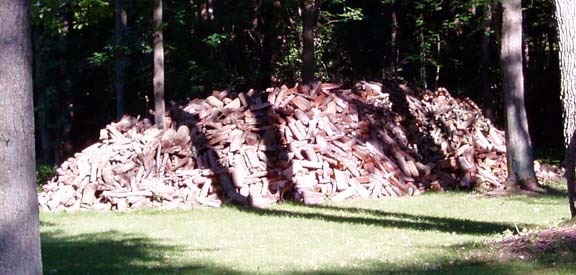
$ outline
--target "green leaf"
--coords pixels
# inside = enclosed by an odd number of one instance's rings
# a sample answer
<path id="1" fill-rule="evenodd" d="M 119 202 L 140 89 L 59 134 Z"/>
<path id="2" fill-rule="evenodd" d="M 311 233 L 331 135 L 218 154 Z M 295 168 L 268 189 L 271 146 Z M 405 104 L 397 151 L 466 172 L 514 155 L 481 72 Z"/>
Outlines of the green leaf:
<path id="1" fill-rule="evenodd" d="M 225 40 L 229 39 L 229 35 L 224 33 L 215 33 L 208 36 L 202 40 L 205 43 L 215 48 L 216 48 L 222 45 Z"/>

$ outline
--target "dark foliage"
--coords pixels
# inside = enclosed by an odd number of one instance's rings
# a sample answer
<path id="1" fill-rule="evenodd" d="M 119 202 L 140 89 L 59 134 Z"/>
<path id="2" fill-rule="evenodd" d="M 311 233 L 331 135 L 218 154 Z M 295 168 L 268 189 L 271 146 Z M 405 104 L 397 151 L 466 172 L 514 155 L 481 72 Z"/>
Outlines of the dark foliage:
<path id="1" fill-rule="evenodd" d="M 385 76 L 390 78 L 391 46 L 396 45 L 398 52 L 395 78 L 433 89 L 442 85 L 456 95 L 470 97 L 482 103 L 482 37 L 487 34 L 490 39 L 489 77 L 497 123 L 502 124 L 503 98 L 498 79 L 497 33 L 498 23 L 497 9 L 493 9 L 492 33 L 484 33 L 483 21 L 488 9 L 484 1 L 434 1 L 424 0 L 402 1 L 380 0 L 358 1 L 321 1 L 315 32 L 316 79 L 350 84 L 363 79 L 381 80 Z M 284 84 L 291 86 L 301 80 L 301 18 L 297 0 L 226 1 L 184 1 L 164 0 L 165 100 L 179 102 L 209 94 L 215 89 L 232 89 L 243 91 Z M 115 118 L 114 71 L 116 43 L 114 33 L 114 5 L 110 1 L 98 0 L 84 1 L 76 0 L 60 1 L 38 0 L 33 6 L 33 27 L 35 43 L 35 99 L 37 117 L 46 116 L 45 120 L 37 119 L 47 130 L 38 132 L 37 148 L 50 151 L 38 154 L 44 163 L 61 162 L 61 156 L 80 150 L 97 138 L 99 129 Z M 526 100 L 533 141 L 536 148 L 562 147 L 557 41 L 550 0 L 524 2 Z M 129 25 L 122 35 L 121 45 L 125 54 L 125 106 L 127 114 L 148 115 L 152 106 L 152 5 L 150 1 L 123 1 Z M 397 42 L 392 44 L 392 13 L 397 17 Z"/>

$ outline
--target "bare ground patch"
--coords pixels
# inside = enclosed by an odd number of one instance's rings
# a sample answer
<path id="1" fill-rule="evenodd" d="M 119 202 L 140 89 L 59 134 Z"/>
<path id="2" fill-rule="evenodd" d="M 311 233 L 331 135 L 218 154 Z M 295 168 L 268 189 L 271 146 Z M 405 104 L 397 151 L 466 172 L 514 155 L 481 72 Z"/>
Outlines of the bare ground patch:
<path id="1" fill-rule="evenodd" d="M 491 241 L 487 243 L 496 258 L 501 261 L 516 260 L 528 261 L 537 260 L 542 260 L 552 262 L 556 259 L 560 259 L 568 261 L 574 260 L 576 255 L 576 226 L 553 228 L 537 231 L 530 232 L 505 238 L 497 241 Z"/>

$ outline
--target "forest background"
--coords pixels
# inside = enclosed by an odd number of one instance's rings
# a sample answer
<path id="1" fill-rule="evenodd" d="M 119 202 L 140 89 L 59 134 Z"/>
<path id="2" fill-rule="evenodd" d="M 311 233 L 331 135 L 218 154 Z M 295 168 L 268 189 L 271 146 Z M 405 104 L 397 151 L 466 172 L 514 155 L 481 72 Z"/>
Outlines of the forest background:
<path id="1" fill-rule="evenodd" d="M 473 98 L 498 126 L 504 125 L 503 100 L 499 68 L 498 43 L 501 12 L 495 2 L 483 0 L 463 1 L 437 0 L 368 0 L 362 1 L 327 0 L 315 2 L 314 43 L 315 79 L 351 86 L 359 80 L 397 80 L 428 89 L 445 87 L 455 96 Z M 34 54 L 34 92 L 36 123 L 37 158 L 40 163 L 55 164 L 97 140 L 99 129 L 124 114 L 149 115 L 154 108 L 153 81 L 154 70 L 153 57 L 153 1 L 99 0 L 36 0 L 31 5 Z M 297 0 L 253 0 L 249 1 L 205 0 L 181 1 L 163 0 L 163 21 L 161 25 L 165 55 L 165 96 L 168 107 L 171 102 L 183 104 L 192 98 L 202 97 L 222 89 L 245 91 L 251 88 L 261 91 L 267 87 L 283 85 L 292 86 L 302 80 L 302 9 Z M 523 44 L 526 104 L 533 147 L 539 156 L 555 155 L 555 159 L 562 159 L 563 144 L 558 43 L 552 0 L 528 0 L 523 2 Z"/>

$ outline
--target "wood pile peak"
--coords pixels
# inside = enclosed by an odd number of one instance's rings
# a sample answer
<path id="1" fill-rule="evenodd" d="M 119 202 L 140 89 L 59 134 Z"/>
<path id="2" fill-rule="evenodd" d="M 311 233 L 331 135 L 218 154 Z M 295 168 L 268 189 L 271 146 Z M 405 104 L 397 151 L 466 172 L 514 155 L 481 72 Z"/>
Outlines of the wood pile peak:
<path id="1" fill-rule="evenodd" d="M 205 99 L 194 99 L 185 106 L 174 105 L 167 116 L 167 130 L 160 130 L 152 126 L 149 120 L 125 116 L 119 121 L 110 124 L 100 131 L 100 141 L 88 147 L 62 163 L 53 179 L 42 186 L 39 202 L 42 208 L 49 211 L 87 209 L 108 210 L 192 208 L 202 206 L 217 207 L 224 203 L 233 203 L 255 207 L 265 207 L 283 200 L 296 200 L 308 204 L 318 204 L 327 199 L 337 201 L 353 198 L 380 198 L 419 194 L 427 190 L 439 191 L 457 188 L 499 188 L 506 177 L 504 134 L 482 115 L 480 109 L 472 100 L 453 98 L 446 89 L 418 90 L 394 82 L 380 83 L 363 81 L 348 89 L 329 83 L 319 83 L 311 87 L 303 86 L 270 88 L 261 92 L 251 90 L 247 92 L 217 91 Z M 537 168 L 537 174 L 544 178 L 554 176 L 556 172 Z"/>

